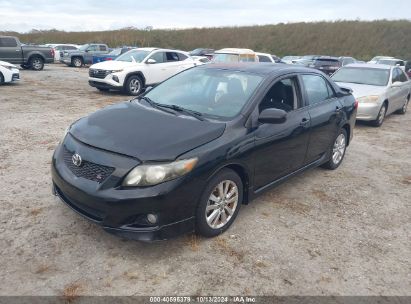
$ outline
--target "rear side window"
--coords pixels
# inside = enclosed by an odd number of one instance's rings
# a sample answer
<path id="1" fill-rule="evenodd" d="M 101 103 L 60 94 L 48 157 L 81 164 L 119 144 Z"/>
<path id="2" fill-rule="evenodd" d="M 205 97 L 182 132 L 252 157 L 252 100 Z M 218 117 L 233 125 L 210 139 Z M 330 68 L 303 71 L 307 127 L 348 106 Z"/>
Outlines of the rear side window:
<path id="1" fill-rule="evenodd" d="M 186 54 L 178 53 L 179 60 L 182 61 L 187 59 L 189 57 L 185 55 Z"/>
<path id="2" fill-rule="evenodd" d="M 107 51 L 107 47 L 104 45 L 100 45 L 99 48 L 100 51 Z"/>
<path id="3" fill-rule="evenodd" d="M 168 62 L 179 61 L 179 57 L 177 53 L 173 52 L 166 52 L 167 63 Z"/>
<path id="4" fill-rule="evenodd" d="M 302 80 L 304 85 L 308 100 L 308 102 L 310 105 L 318 103 L 333 97 L 333 91 L 327 83 L 325 79 L 320 76 L 314 75 L 302 75 Z"/>
<path id="5" fill-rule="evenodd" d="M 0 47 L 17 47 L 17 43 L 15 39 L 10 37 L 3 37 L 5 38 L 0 38 Z"/>
<path id="6" fill-rule="evenodd" d="M 66 50 L 76 50 L 77 48 L 73 46 L 64 46 L 63 49 Z"/>

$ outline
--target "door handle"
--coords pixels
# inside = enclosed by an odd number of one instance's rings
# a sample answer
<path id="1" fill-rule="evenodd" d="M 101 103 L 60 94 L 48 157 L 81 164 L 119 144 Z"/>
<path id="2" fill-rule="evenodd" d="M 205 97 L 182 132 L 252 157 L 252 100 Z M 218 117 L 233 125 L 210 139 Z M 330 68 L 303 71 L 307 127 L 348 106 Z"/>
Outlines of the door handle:
<path id="1" fill-rule="evenodd" d="M 303 118 L 300 124 L 300 126 L 304 127 L 308 125 L 310 121 L 311 120 L 307 118 Z"/>

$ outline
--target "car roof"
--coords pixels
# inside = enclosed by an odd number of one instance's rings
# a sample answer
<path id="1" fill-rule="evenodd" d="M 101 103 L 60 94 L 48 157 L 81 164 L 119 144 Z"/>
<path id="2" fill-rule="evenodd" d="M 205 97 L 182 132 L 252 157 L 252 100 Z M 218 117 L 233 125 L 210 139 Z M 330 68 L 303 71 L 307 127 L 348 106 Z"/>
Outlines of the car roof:
<path id="1" fill-rule="evenodd" d="M 344 67 L 366 68 L 381 69 L 389 69 L 393 68 L 393 66 L 382 64 L 363 63 L 362 63 L 352 63 L 354 64 L 349 64 Z"/>
<path id="2" fill-rule="evenodd" d="M 255 52 L 254 51 L 250 49 L 240 48 L 226 48 L 218 50 L 214 53 L 223 53 L 240 54 L 255 54 Z"/>
<path id="3" fill-rule="evenodd" d="M 200 66 L 196 68 L 211 69 L 228 70 L 248 73 L 257 74 L 265 76 L 276 74 L 280 72 L 290 72 L 288 73 L 297 72 L 306 72 L 322 74 L 317 70 L 300 66 L 283 64 L 269 63 L 265 63 L 251 62 L 249 63 L 212 63 L 205 65 Z"/>

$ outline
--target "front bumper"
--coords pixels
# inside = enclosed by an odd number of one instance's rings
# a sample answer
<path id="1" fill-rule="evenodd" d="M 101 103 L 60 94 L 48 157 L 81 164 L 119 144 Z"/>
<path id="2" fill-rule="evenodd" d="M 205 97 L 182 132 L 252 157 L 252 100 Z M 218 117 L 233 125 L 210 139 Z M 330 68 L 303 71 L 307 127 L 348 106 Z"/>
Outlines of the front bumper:
<path id="1" fill-rule="evenodd" d="M 110 74 L 103 78 L 104 79 L 100 78 L 89 77 L 89 85 L 93 87 L 106 89 L 121 90 L 123 89 L 123 84 L 112 79 L 113 75 L 114 74 Z"/>
<path id="2" fill-rule="evenodd" d="M 90 220 L 100 225 L 107 231 L 126 238 L 145 241 L 163 240 L 194 231 L 194 216 L 198 198 L 198 191 L 204 187 L 202 179 L 181 178 L 150 187 L 125 189 L 121 187 L 121 181 L 123 177 L 130 169 L 139 164 L 137 160 L 90 147 L 79 142 L 70 135 L 68 135 L 63 145 L 59 145 L 53 156 L 51 169 L 53 184 L 53 193 L 59 197 L 63 202 L 78 213 Z M 109 166 L 115 167 L 114 172 L 100 184 L 82 177 L 77 177 L 66 165 L 64 158 L 65 149 L 76 152 L 82 156 L 84 160 L 96 160 Z M 156 224 L 150 224 L 144 221 L 147 214 L 155 214 L 158 220 Z"/>
<path id="3" fill-rule="evenodd" d="M 15 71 L 12 75 L 12 80 L 10 81 L 19 81 L 20 79 L 20 75 L 18 71 L 16 73 Z"/>
<path id="4" fill-rule="evenodd" d="M 358 105 L 357 116 L 357 120 L 370 121 L 377 119 L 379 111 L 381 107 L 381 104 L 377 103 L 359 103 Z"/>

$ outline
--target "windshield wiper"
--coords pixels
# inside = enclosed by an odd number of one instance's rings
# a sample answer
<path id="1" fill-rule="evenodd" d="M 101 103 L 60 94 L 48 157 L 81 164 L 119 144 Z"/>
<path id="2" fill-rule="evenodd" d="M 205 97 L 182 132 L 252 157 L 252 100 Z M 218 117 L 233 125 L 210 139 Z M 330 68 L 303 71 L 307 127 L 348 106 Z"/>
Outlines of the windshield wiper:
<path id="1" fill-rule="evenodd" d="M 155 102 L 148 97 L 144 96 L 142 96 L 137 99 L 143 99 L 153 107 L 164 111 L 171 114 L 175 114 L 175 112 L 172 112 L 165 109 L 171 109 L 177 112 L 181 112 L 189 115 L 196 118 L 201 121 L 202 121 L 206 120 L 203 118 L 201 113 L 196 111 L 187 109 L 179 106 L 177 105 L 171 105 L 163 104 Z"/>
<path id="2" fill-rule="evenodd" d="M 202 121 L 206 120 L 203 118 L 201 113 L 196 111 L 187 109 L 174 104 L 172 105 L 159 104 L 159 106 L 172 109 L 176 111 L 184 113 L 196 118 L 201 121 Z"/>
<path id="3" fill-rule="evenodd" d="M 170 114 L 176 115 L 175 114 L 175 113 L 171 111 L 166 110 L 165 108 L 167 108 L 160 104 L 155 102 L 148 97 L 144 96 L 140 96 L 142 97 L 138 97 L 138 99 L 143 100 L 144 100 L 154 108 L 159 109 Z"/>

